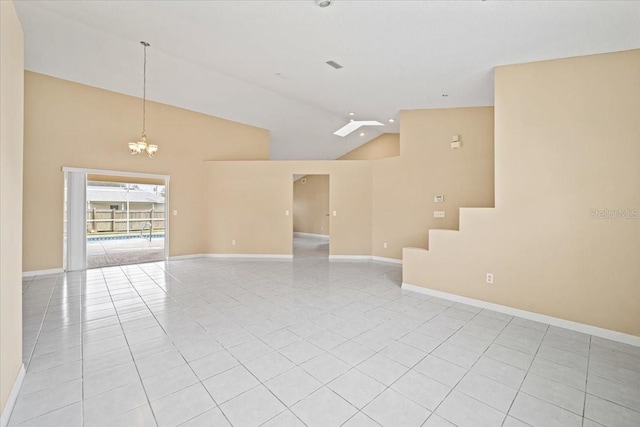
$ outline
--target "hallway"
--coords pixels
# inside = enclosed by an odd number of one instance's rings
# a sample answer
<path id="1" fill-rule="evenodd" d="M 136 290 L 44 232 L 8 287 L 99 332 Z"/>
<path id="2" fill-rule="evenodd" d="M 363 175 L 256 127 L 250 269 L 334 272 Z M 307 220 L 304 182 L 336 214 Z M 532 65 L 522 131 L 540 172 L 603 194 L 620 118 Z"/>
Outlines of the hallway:
<path id="1" fill-rule="evenodd" d="M 329 236 L 325 237 L 317 237 L 298 233 L 294 233 L 293 244 L 293 252 L 294 258 L 313 258 L 315 259 L 324 258 L 328 261 L 329 253 Z"/>

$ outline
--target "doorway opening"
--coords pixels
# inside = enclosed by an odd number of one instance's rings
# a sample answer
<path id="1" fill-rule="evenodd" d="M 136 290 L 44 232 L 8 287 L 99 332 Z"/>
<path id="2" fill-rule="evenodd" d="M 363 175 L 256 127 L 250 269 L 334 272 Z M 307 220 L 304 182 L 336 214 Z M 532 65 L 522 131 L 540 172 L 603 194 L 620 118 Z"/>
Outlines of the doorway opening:
<path id="1" fill-rule="evenodd" d="M 293 175 L 293 258 L 309 258 L 314 257 L 328 258 L 329 254 L 331 224 L 330 205 L 330 175 Z"/>
<path id="2" fill-rule="evenodd" d="M 165 203 L 166 189 L 164 184 L 145 184 L 137 182 L 118 182 L 111 180 L 96 180 L 89 174 L 87 182 L 87 268 L 93 268 L 164 260 L 165 214 Z"/>
<path id="3" fill-rule="evenodd" d="M 166 260 L 168 255 L 168 190 L 169 176 L 64 168 L 65 178 L 64 271 L 73 271 L 95 268 Z"/>

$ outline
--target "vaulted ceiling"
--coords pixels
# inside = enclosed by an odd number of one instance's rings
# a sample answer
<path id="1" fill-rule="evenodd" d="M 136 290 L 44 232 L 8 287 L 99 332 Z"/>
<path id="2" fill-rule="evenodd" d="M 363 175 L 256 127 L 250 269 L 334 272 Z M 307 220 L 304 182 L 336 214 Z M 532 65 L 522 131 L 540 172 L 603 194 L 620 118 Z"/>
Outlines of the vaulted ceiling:
<path id="1" fill-rule="evenodd" d="M 397 132 L 399 110 L 493 105 L 493 66 L 640 48 L 640 1 L 382 1 L 334 0 L 331 6 L 320 9 L 314 0 L 264 1 L 46 1 L 16 0 L 16 5 L 25 33 L 25 66 L 29 70 L 130 95 L 141 96 L 142 52 L 139 40 L 151 43 L 148 53 L 148 99 L 264 128 L 271 131 L 271 158 L 276 159 L 334 159 L 384 132 Z M 383 127 L 365 128 L 342 139 L 332 133 L 352 119 L 382 121 Z M 345 68 L 336 70 L 325 63 L 333 59 Z"/>

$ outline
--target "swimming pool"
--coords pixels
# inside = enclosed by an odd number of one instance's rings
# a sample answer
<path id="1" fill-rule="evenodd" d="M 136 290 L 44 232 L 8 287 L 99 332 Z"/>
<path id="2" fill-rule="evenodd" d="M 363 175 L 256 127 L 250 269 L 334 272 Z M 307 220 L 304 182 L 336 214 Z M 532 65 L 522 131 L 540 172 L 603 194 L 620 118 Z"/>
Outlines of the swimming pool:
<path id="1" fill-rule="evenodd" d="M 90 242 L 104 241 L 119 240 L 124 240 L 141 239 L 148 240 L 150 234 L 146 233 L 142 235 L 138 234 L 110 235 L 87 235 L 87 241 Z M 152 240 L 164 239 L 164 233 L 152 233 Z"/>

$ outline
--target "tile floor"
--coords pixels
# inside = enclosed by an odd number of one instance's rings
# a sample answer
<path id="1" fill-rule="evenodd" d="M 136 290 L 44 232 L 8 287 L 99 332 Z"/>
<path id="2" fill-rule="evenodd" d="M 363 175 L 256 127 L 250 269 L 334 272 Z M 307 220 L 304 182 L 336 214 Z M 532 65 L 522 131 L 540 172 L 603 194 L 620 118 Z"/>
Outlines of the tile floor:
<path id="1" fill-rule="evenodd" d="M 297 238 L 294 260 L 231 260 L 197 259 L 97 269 L 86 272 L 35 277 L 24 281 L 24 358 L 27 374 L 10 421 L 10 426 L 321 426 L 460 426 L 545 426 L 640 426 L 640 348 L 626 345 L 400 289 L 401 271 L 399 265 L 371 262 L 329 262 L 326 258 L 327 242 Z"/>

